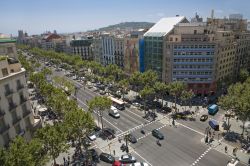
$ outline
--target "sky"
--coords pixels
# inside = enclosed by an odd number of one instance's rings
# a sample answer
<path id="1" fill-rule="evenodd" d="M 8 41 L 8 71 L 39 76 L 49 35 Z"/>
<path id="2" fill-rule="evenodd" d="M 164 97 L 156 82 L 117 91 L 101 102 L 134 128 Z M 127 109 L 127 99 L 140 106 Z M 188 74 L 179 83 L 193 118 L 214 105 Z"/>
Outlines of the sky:
<path id="1" fill-rule="evenodd" d="M 91 30 L 118 23 L 128 21 L 139 21 L 156 22 L 163 17 L 169 17 L 177 15 L 185 16 L 189 19 L 194 16 L 196 12 L 204 18 L 210 17 L 212 8 L 215 12 L 215 17 L 222 18 L 233 13 L 241 13 L 245 19 L 250 19 L 250 0 L 0 0 L 0 33 L 16 35 L 18 30 L 21 29 L 31 34 L 40 34 L 46 31 L 51 31 L 55 30 L 59 33 L 75 32 Z"/>

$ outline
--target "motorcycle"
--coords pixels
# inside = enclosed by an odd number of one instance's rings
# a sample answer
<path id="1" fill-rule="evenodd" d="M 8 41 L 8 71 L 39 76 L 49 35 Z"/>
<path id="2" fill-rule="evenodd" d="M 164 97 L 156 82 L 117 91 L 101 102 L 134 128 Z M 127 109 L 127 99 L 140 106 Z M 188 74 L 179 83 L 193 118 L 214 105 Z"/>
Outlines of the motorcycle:
<path id="1" fill-rule="evenodd" d="M 159 140 L 156 141 L 158 146 L 161 146 L 161 144 Z"/>

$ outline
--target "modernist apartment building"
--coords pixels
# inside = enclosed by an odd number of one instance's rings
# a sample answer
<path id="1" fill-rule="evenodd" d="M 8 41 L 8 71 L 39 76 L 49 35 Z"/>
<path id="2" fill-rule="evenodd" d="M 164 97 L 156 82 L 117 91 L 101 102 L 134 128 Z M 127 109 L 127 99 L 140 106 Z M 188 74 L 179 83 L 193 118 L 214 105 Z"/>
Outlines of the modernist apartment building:
<path id="1" fill-rule="evenodd" d="M 6 54 L 0 56 L 0 146 L 8 146 L 9 142 L 14 138 L 19 135 L 23 136 L 26 140 L 30 140 L 32 131 L 37 127 L 41 126 L 41 121 L 39 117 L 34 119 L 31 107 L 29 100 L 29 95 L 27 90 L 25 74 L 25 69 L 21 67 L 21 65 L 17 59 L 8 57 Z M 0 43 L 7 42 L 9 40 L 4 40 L 0 39 Z M 12 40 L 9 41 L 12 42 Z"/>
<path id="2" fill-rule="evenodd" d="M 152 69 L 158 73 L 160 79 L 165 82 L 179 81 L 186 82 L 190 88 L 197 94 L 210 94 L 215 92 L 219 83 L 223 82 L 227 78 L 235 79 L 238 76 L 240 68 L 244 67 L 247 68 L 249 64 L 250 50 L 249 34 L 246 30 L 246 20 L 228 19 L 210 19 L 206 22 L 189 22 L 183 17 L 179 17 L 167 18 L 162 19 L 151 28 L 148 32 L 144 34 L 144 60 L 145 70 Z"/>
<path id="3" fill-rule="evenodd" d="M 8 55 L 9 57 L 16 58 L 17 53 L 16 48 L 16 40 L 14 40 L 6 38 L 0 38 L 0 55 Z"/>
<path id="4" fill-rule="evenodd" d="M 71 49 L 73 54 L 76 54 L 81 56 L 83 60 L 92 60 L 94 59 L 93 54 L 93 47 L 92 42 L 93 44 L 93 39 L 91 38 L 87 38 L 89 39 L 84 39 L 72 40 L 70 43 Z"/>

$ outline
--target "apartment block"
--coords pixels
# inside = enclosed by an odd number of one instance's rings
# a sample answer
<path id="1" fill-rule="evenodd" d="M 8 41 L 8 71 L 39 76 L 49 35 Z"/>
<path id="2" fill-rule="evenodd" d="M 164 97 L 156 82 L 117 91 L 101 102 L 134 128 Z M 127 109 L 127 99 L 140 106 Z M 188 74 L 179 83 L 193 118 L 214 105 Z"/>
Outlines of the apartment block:
<path id="1" fill-rule="evenodd" d="M 81 56 L 83 60 L 92 60 L 94 59 L 93 54 L 93 47 L 92 42 L 93 44 L 93 39 L 91 38 L 87 38 L 89 39 L 84 39 L 72 40 L 70 43 L 71 49 L 73 54 L 76 54 Z"/>
<path id="2" fill-rule="evenodd" d="M 41 127 L 41 121 L 40 117 L 35 117 L 34 118 L 29 99 L 29 95 L 27 90 L 25 74 L 25 69 L 21 67 L 21 65 L 17 59 L 8 57 L 7 55 L 1 55 L 0 58 L 0 146 L 7 147 L 10 141 L 19 135 L 24 137 L 27 141 L 31 139 L 32 133 L 35 129 Z"/>

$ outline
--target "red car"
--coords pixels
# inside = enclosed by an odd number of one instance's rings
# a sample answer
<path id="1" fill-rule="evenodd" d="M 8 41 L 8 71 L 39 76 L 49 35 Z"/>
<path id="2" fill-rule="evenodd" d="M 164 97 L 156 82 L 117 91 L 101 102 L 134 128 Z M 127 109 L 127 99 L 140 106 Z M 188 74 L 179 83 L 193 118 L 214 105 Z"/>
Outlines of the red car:
<path id="1" fill-rule="evenodd" d="M 123 164 L 118 160 L 116 160 L 113 164 L 112 166 L 125 166 L 127 165 Z"/>

